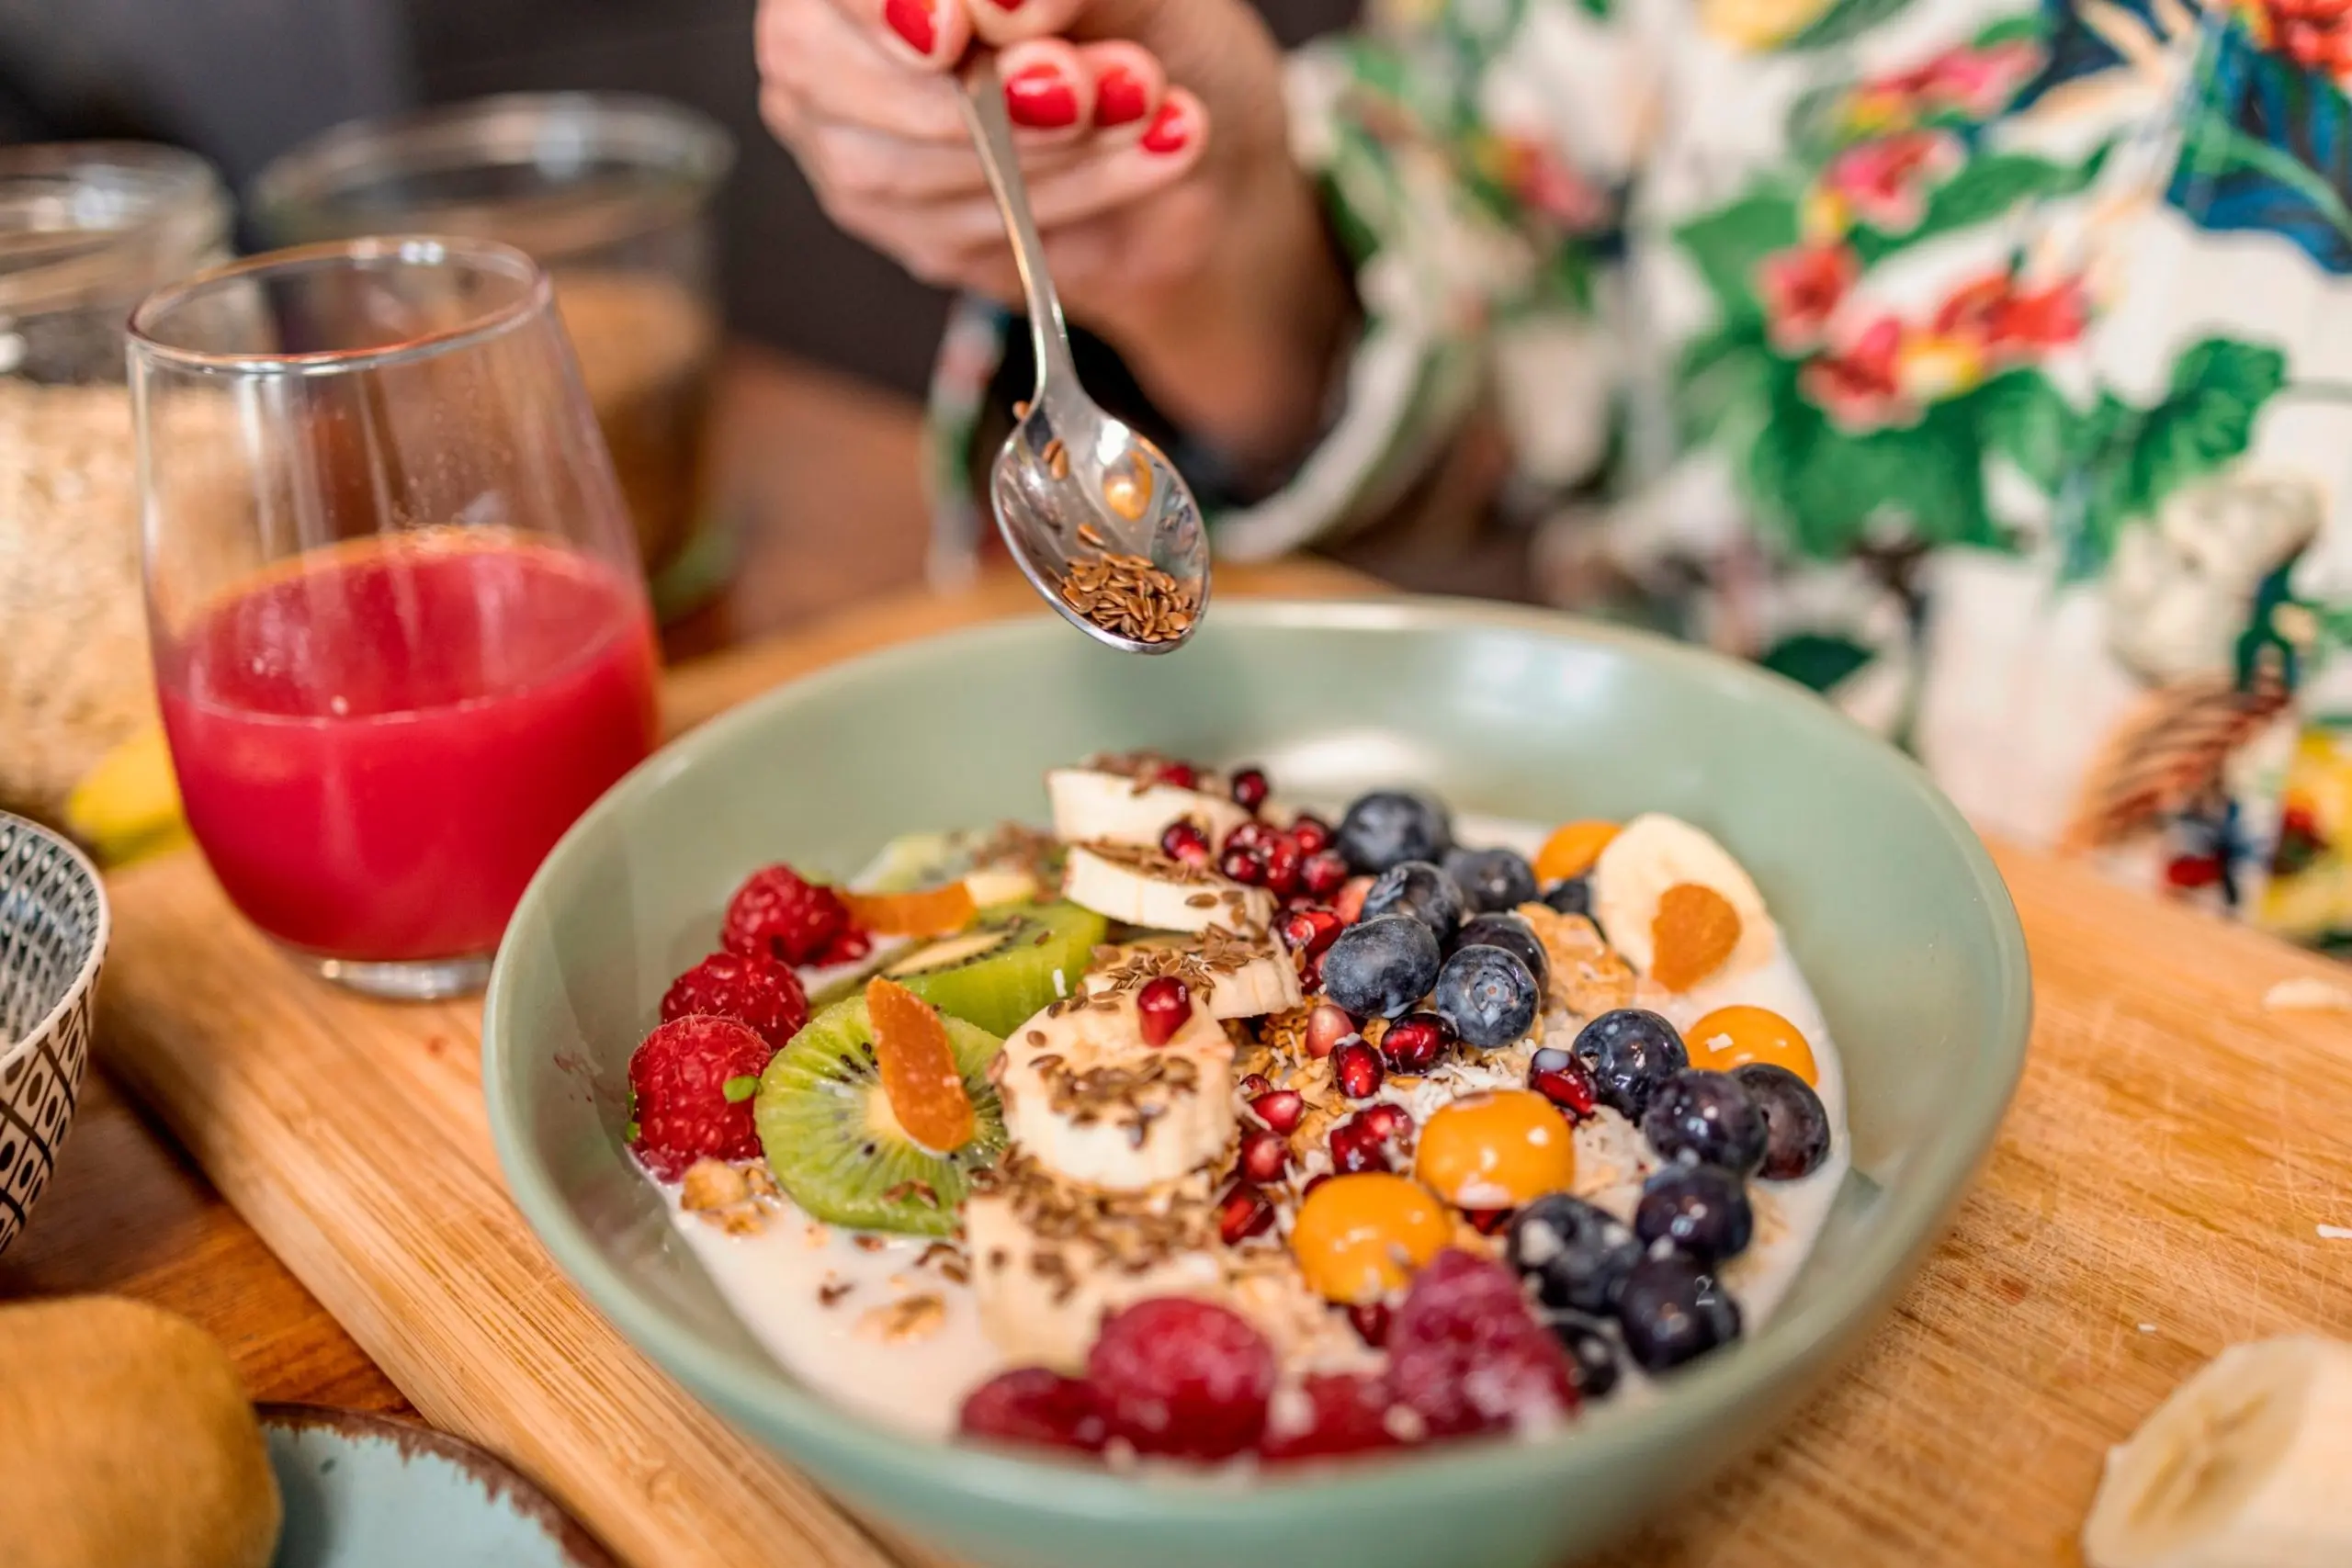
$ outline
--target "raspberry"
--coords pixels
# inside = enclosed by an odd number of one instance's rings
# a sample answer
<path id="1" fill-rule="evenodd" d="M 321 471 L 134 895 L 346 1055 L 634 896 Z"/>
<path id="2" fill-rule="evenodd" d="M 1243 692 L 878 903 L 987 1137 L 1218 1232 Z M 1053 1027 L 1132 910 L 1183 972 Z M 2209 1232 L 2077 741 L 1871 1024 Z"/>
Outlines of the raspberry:
<path id="1" fill-rule="evenodd" d="M 638 1048 L 629 1062 L 632 1128 L 629 1142 L 648 1168 L 663 1179 L 676 1179 L 699 1157 L 738 1160 L 758 1157 L 762 1151 L 754 1122 L 752 1097 L 760 1076 L 775 1050 L 752 1029 L 734 1020 L 706 1015 L 681 1018 L 657 1027 Z"/>
<path id="2" fill-rule="evenodd" d="M 847 908 L 831 889 L 808 883 L 788 866 L 779 863 L 753 872 L 730 899 L 721 929 L 721 947 L 734 953 L 758 953 L 793 966 L 811 963 L 851 926 Z"/>
<path id="3" fill-rule="evenodd" d="M 1370 1451 L 1397 1446 L 1397 1439 L 1387 1425 L 1386 1414 L 1395 1402 L 1385 1383 L 1375 1378 L 1349 1374 L 1317 1374 L 1306 1378 L 1295 1397 L 1286 1395 L 1276 1398 L 1261 1452 L 1264 1461 L 1271 1464 Z"/>
<path id="4" fill-rule="evenodd" d="M 679 977 L 663 998 L 661 1015 L 664 1022 L 696 1014 L 725 1017 L 752 1028 L 773 1048 L 781 1048 L 807 1021 L 809 1012 L 806 993 L 793 970 L 763 955 L 721 952 L 711 954 Z"/>
<path id="5" fill-rule="evenodd" d="M 1037 1366 L 1004 1371 L 978 1387 L 964 1401 L 959 1416 L 959 1429 L 967 1435 L 1003 1441 L 1096 1452 L 1104 1446 L 1108 1431 L 1096 1396 L 1087 1383 Z"/>
<path id="6" fill-rule="evenodd" d="M 1554 1336 L 1532 1314 L 1512 1271 L 1499 1264 L 1456 1248 L 1441 1251 L 1417 1274 L 1393 1320 L 1388 1339 L 1391 1383 L 1399 1401 L 1419 1414 L 1431 1436 L 1449 1437 L 1503 1429 L 1519 1424 L 1555 1420 L 1577 1407 L 1573 1368 Z"/>
<path id="7" fill-rule="evenodd" d="M 1255 1447 L 1262 1430 L 1275 1373 L 1275 1355 L 1267 1341 L 1247 1320 L 1222 1306 L 1185 1297 L 1147 1299 L 1107 1318 L 1088 1358 L 1088 1374 L 1114 1433 L 1142 1452 L 1220 1461 Z"/>

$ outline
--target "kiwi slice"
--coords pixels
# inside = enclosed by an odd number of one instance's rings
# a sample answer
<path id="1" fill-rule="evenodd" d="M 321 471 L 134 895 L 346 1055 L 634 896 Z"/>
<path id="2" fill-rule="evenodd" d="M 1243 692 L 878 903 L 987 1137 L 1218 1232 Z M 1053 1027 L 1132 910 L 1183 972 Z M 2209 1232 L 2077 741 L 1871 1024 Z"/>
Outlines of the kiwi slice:
<path id="1" fill-rule="evenodd" d="M 1002 1037 L 1059 997 L 1075 990 L 1095 946 L 1105 939 L 1108 923 L 1100 916 L 1068 902 L 1009 904 L 984 909 L 967 931 L 894 953 L 879 969 L 944 1012 Z"/>
<path id="2" fill-rule="evenodd" d="M 755 1122 L 769 1166 L 782 1187 L 804 1211 L 819 1220 L 862 1229 L 945 1236 L 955 1229 L 971 1171 L 992 1166 L 1007 1143 L 1001 1101 L 985 1071 L 1002 1045 L 1000 1039 L 953 1017 L 944 1020 L 962 1080 L 974 1106 L 977 1131 L 966 1145 L 943 1156 L 913 1144 L 897 1122 L 881 1083 L 866 1006 L 862 997 L 827 1008 L 797 1032 L 764 1070 L 754 1104 Z"/>

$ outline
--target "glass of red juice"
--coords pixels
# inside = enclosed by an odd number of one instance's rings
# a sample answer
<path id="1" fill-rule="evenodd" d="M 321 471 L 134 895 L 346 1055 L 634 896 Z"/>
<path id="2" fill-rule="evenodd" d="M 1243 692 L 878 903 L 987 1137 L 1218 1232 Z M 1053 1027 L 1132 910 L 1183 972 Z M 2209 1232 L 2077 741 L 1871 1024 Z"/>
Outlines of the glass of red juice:
<path id="1" fill-rule="evenodd" d="M 476 990 L 528 877 L 570 823 L 655 744 L 657 651 L 633 536 L 545 275 L 521 252 L 483 241 L 388 237 L 273 253 L 198 275 L 148 298 L 130 321 L 131 379 L 140 447 L 148 606 L 161 710 L 189 828 L 232 902 L 279 946 L 329 978 L 374 995 L 423 999 Z"/>

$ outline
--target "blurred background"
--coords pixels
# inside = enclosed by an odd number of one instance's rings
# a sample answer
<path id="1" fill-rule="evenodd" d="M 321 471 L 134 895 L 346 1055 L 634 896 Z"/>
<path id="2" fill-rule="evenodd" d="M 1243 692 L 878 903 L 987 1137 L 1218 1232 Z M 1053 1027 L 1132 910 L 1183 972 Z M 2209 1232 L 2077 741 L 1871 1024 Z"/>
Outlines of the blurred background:
<path id="1" fill-rule="evenodd" d="M 343 121 L 502 92 L 590 89 L 652 93 L 700 109 L 733 133 L 739 154 L 718 200 L 719 281 L 729 332 L 899 389 L 919 389 L 937 339 L 944 302 L 831 229 L 786 154 L 759 126 L 751 36 L 755 0 L 0 0 L 0 143 L 120 136 L 175 143 L 206 155 L 241 195 L 270 159 Z M 1355 0 L 1259 0 L 1278 33 L 1293 42 L 1344 21 Z"/>

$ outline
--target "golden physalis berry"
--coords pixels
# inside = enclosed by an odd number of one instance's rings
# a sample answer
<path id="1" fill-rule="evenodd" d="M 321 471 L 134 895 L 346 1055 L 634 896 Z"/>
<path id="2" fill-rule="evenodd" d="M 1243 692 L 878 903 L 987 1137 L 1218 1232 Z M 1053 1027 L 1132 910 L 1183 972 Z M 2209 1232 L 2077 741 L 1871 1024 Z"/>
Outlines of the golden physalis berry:
<path id="1" fill-rule="evenodd" d="M 1524 1089 L 1465 1094 L 1433 1111 L 1419 1137 L 1415 1168 L 1416 1179 L 1451 1203 L 1466 1210 L 1493 1211 L 1518 1207 L 1538 1197 L 1572 1188 L 1576 1167 L 1572 1129 L 1558 1109 L 1543 1095 Z"/>
<path id="2" fill-rule="evenodd" d="M 1534 859 L 1533 869 L 1539 881 L 1546 883 L 1582 876 L 1590 870 L 1603 850 L 1621 831 L 1618 824 L 1603 820 L 1589 819 L 1569 822 L 1553 830 Z"/>
<path id="3" fill-rule="evenodd" d="M 1804 1034 L 1785 1017 L 1761 1007 L 1736 1005 L 1718 1009 L 1702 1017 L 1684 1034 L 1693 1067 L 1725 1073 L 1738 1066 L 1759 1062 L 1784 1067 L 1817 1089 L 1818 1074 L 1815 1059 Z"/>
<path id="4" fill-rule="evenodd" d="M 878 976 L 868 983 L 865 995 L 879 1077 L 891 1111 L 910 1139 L 927 1151 L 944 1155 L 963 1146 L 976 1131 L 975 1111 L 962 1080 L 944 1023 L 937 1010 L 898 983 Z"/>
<path id="5" fill-rule="evenodd" d="M 1672 992 L 1687 991 L 1715 974 L 1736 948 L 1742 932 L 1739 913 L 1723 895 L 1701 884 L 1686 883 L 1668 887 L 1661 897 L 1652 926 L 1653 947 L 1650 977 Z"/>
<path id="6" fill-rule="evenodd" d="M 959 881 L 935 888 L 901 893 L 868 894 L 843 892 L 841 896 L 854 925 L 874 935 L 919 937 L 952 934 L 963 930 L 977 916 L 976 905 L 965 883 Z"/>
<path id="7" fill-rule="evenodd" d="M 1371 1301 L 1406 1285 L 1413 1271 L 1450 1243 L 1453 1228 L 1438 1200 L 1412 1180 L 1388 1173 L 1370 1172 L 1336 1176 L 1317 1185 L 1300 1205 L 1289 1240 L 1308 1287 L 1329 1301 L 1350 1304 Z"/>

